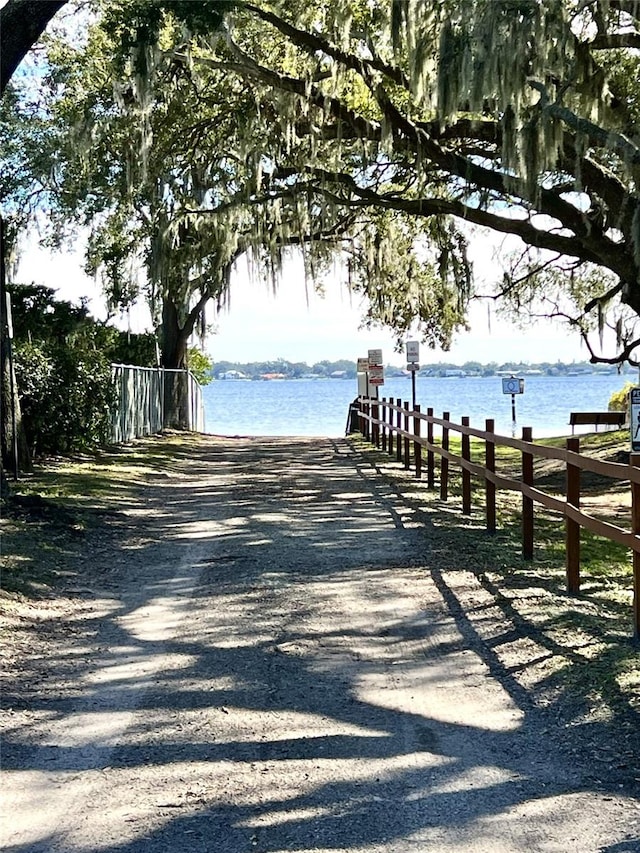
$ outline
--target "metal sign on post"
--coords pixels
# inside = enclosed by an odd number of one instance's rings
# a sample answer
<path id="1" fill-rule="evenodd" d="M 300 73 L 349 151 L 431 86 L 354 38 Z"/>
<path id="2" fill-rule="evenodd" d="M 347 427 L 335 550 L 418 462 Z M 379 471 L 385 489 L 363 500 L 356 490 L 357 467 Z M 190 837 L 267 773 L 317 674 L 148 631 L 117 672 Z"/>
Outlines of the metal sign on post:
<path id="1" fill-rule="evenodd" d="M 368 349 L 368 359 L 369 367 L 380 367 L 383 365 L 382 350 L 380 349 Z"/>
<path id="2" fill-rule="evenodd" d="M 372 386 L 379 386 L 384 385 L 384 368 L 380 366 L 376 366 L 374 367 L 370 367 L 368 375 L 369 377 L 369 384 Z"/>
<path id="3" fill-rule="evenodd" d="M 524 394 L 524 379 L 512 376 L 511 377 L 502 379 L 502 390 L 504 394 Z"/>
<path id="4" fill-rule="evenodd" d="M 359 357 L 357 360 L 357 381 L 358 397 L 369 397 L 369 361 L 368 357 Z"/>
<path id="5" fill-rule="evenodd" d="M 375 396 L 378 397 L 378 386 L 383 385 L 384 381 L 383 360 L 382 349 L 368 349 L 368 361 L 369 365 L 368 374 L 368 379 L 369 385 L 375 388 Z"/>
<path id="6" fill-rule="evenodd" d="M 630 399 L 630 426 L 631 448 L 631 452 L 640 452 L 640 387 L 635 387 L 630 390 L 629 401 Z"/>
<path id="7" fill-rule="evenodd" d="M 406 347 L 406 358 L 408 363 L 419 363 L 419 341 L 407 341 L 405 345 Z"/>
<path id="8" fill-rule="evenodd" d="M 511 376 L 511 377 L 502 379 L 502 390 L 503 394 L 511 394 L 512 434 L 515 437 L 516 427 L 516 407 L 515 398 L 517 394 L 524 394 L 524 379 L 522 378 Z"/>
<path id="9" fill-rule="evenodd" d="M 406 347 L 407 369 L 411 373 L 412 395 L 412 408 L 415 412 L 416 402 L 416 372 L 420 369 L 419 360 L 419 341 L 407 341 L 405 345 Z"/>

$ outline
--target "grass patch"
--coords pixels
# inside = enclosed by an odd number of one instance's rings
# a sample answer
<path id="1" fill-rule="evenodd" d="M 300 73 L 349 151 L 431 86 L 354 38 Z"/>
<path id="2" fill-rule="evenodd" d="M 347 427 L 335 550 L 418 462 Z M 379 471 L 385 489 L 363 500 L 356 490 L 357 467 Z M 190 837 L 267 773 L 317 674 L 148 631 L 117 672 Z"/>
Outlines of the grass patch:
<path id="1" fill-rule="evenodd" d="M 493 601 L 496 611 L 495 624 L 485 616 L 477 616 L 477 627 L 510 672 L 523 684 L 534 688 L 541 703 L 556 704 L 569 723 L 614 719 L 624 728 L 640 723 L 640 647 L 632 638 L 632 566 L 630 550 L 585 530 L 581 531 L 581 594 L 569 595 L 566 591 L 564 518 L 540 505 L 535 506 L 534 561 L 522 559 L 520 493 L 497 490 L 497 533 L 490 536 L 484 526 L 484 484 L 472 477 L 472 515 L 462 516 L 461 471 L 450 463 L 449 500 L 440 500 L 438 456 L 434 489 L 427 489 L 424 451 L 423 456 L 423 479 L 418 480 L 392 457 L 356 436 L 351 438 L 354 445 L 396 489 L 397 493 L 421 516 L 436 558 L 433 564 L 447 572 L 471 571 Z M 581 494 L 584 509 L 591 514 L 630 530 L 629 483 L 583 474 Z M 581 451 L 605 461 L 626 462 L 628 458 L 628 431 L 581 435 Z M 543 459 L 535 463 L 536 486 L 552 494 L 564 494 L 565 469 L 561 461 Z M 499 473 L 517 480 L 521 475 L 521 455 L 516 449 L 496 447 L 496 466 Z M 471 440 L 471 461 L 484 463 L 484 441 Z M 451 435 L 450 452 L 460 455 L 460 436 Z M 548 446 L 565 447 L 566 438 L 540 441 Z M 492 628 L 483 627 L 483 617 Z"/>
<path id="2" fill-rule="evenodd" d="M 50 596 L 77 575 L 79 559 L 88 536 L 95 540 L 107 535 L 107 530 L 117 531 L 124 511 L 139 505 L 141 487 L 174 476 L 176 462 L 189 458 L 196 436 L 167 435 L 139 440 L 130 445 L 68 458 L 52 458 L 34 466 L 34 471 L 11 486 L 11 495 L 3 501 L 2 524 L 3 545 L 0 578 L 0 593 L 5 597 L 40 598 Z"/>

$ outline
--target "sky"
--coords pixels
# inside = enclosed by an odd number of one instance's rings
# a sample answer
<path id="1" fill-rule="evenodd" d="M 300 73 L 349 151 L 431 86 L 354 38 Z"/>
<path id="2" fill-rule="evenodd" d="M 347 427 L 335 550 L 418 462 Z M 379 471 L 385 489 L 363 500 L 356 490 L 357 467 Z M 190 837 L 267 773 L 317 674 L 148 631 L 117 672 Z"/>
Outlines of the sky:
<path id="1" fill-rule="evenodd" d="M 394 337 L 383 329 L 365 330 L 360 328 L 365 309 L 335 275 L 327 280 L 324 299 L 315 293 L 311 285 L 306 288 L 300 260 L 286 265 L 282 281 L 275 296 L 267 282 L 251 281 L 242 263 L 232 279 L 229 307 L 216 316 L 208 315 L 215 332 L 208 337 L 205 348 L 215 361 L 247 362 L 282 359 L 311 364 L 322 360 L 355 359 L 366 356 L 369 348 L 382 348 L 385 364 L 402 364 L 405 354 L 394 351 Z M 539 324 L 531 331 L 524 331 L 492 314 L 490 320 L 486 303 L 471 308 L 470 331 L 457 333 L 450 352 L 433 351 L 422 345 L 420 350 L 421 364 L 431 364 L 443 361 L 461 364 L 467 361 L 498 362 L 582 361 L 588 357 L 579 340 L 561 327 L 548 322 Z M 32 238 L 23 248 L 16 280 L 25 283 L 33 281 L 55 288 L 59 298 L 77 301 L 82 296 L 90 296 L 90 310 L 99 319 L 106 317 L 106 306 L 96 282 L 84 274 L 82 254 L 77 250 L 52 253 L 40 248 Z M 488 279 L 497 269 L 493 250 L 484 243 L 478 243 L 472 248 L 478 279 Z M 139 307 L 117 322 L 120 327 L 142 332 L 151 328 L 148 312 L 144 307 Z"/>

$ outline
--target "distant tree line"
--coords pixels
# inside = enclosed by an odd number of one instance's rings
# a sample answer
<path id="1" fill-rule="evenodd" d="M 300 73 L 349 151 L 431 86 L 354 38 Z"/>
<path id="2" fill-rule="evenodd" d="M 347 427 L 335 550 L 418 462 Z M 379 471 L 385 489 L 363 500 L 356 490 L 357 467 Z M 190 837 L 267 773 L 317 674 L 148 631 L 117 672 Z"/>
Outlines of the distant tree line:
<path id="1" fill-rule="evenodd" d="M 228 378 L 224 375 L 237 373 L 242 374 L 245 378 L 259 380 L 266 376 L 282 375 L 285 379 L 316 378 L 335 378 L 356 379 L 356 361 L 343 359 L 335 361 L 323 360 L 310 365 L 305 362 L 292 362 L 282 359 L 276 359 L 257 362 L 245 363 L 226 361 L 214 362 L 214 375 L 216 379 Z"/>
<path id="2" fill-rule="evenodd" d="M 213 374 L 216 379 L 236 379 L 243 378 L 254 380 L 278 376 L 287 379 L 315 378 L 320 379 L 334 378 L 356 379 L 356 361 L 343 359 L 334 361 L 325 360 L 310 364 L 303 362 L 293 362 L 281 359 L 256 362 L 236 362 L 223 360 L 213 363 Z M 530 375 L 532 371 L 547 375 L 566 375 L 574 373 L 607 373 L 618 372 L 615 366 L 603 364 L 593 364 L 588 361 L 566 363 L 561 361 L 534 363 L 512 362 L 499 363 L 495 362 L 483 363 L 476 361 L 467 361 L 462 364 L 450 362 L 440 362 L 423 366 L 419 372 L 420 376 L 445 377 L 454 373 L 462 373 L 469 376 L 493 376 L 508 373 Z M 406 372 L 403 366 L 395 365 L 386 365 L 385 370 L 386 377 L 403 376 Z M 620 372 L 627 372 L 632 368 L 626 367 Z"/>

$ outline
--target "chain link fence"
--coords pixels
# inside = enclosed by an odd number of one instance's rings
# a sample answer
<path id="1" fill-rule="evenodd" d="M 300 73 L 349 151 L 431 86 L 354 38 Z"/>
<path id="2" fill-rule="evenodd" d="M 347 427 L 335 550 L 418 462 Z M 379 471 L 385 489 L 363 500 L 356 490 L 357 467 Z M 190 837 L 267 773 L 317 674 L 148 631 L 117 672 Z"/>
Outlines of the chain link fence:
<path id="1" fill-rule="evenodd" d="M 167 427 L 199 432 L 205 432 L 204 410 L 201 386 L 189 371 L 115 364 L 112 368 L 117 400 L 113 418 L 112 440 L 117 443 L 160 432 Z"/>

